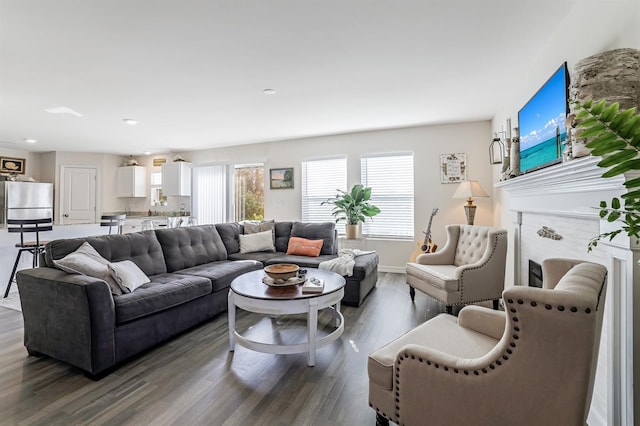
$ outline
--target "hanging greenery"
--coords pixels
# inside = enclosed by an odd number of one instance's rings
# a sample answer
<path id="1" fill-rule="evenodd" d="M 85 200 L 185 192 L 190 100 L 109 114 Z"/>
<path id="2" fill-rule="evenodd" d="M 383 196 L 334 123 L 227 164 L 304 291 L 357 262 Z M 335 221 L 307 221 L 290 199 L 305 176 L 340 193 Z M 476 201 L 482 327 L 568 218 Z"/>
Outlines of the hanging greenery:
<path id="1" fill-rule="evenodd" d="M 636 173 L 640 170 L 640 116 L 635 108 L 619 110 L 619 103 L 608 103 L 604 100 L 599 101 L 589 100 L 585 102 L 572 101 L 576 111 L 575 124 L 580 131 L 575 136 L 580 139 L 590 140 L 585 146 L 591 150 L 591 155 L 603 158 L 597 165 L 607 170 L 601 175 L 604 179 L 624 174 L 626 192 L 620 198 L 614 197 L 610 202 L 600 201 L 600 218 L 605 219 L 609 222 L 620 222 L 620 228 L 596 236 L 588 243 L 588 251 L 592 250 L 603 237 L 612 240 L 619 234 L 624 232 L 627 236 L 640 238 L 640 174 Z"/>

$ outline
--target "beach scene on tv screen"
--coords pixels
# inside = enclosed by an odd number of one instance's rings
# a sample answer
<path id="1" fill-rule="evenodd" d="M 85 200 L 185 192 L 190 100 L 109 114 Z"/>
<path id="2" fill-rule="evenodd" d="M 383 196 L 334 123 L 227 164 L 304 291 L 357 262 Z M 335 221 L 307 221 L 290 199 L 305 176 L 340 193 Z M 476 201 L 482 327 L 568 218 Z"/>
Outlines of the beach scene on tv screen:
<path id="1" fill-rule="evenodd" d="M 566 140 L 566 110 L 567 106 L 566 91 L 565 71 L 562 66 L 523 108 L 519 113 L 520 139 L 520 171 L 524 172 L 535 169 L 553 162 L 561 157 L 561 144 Z"/>

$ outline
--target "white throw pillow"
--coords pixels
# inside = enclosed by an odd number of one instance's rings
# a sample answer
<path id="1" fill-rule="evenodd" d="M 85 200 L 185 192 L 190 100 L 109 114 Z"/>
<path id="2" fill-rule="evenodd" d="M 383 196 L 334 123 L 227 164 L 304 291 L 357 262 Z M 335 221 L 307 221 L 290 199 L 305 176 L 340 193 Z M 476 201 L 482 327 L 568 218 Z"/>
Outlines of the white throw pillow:
<path id="1" fill-rule="evenodd" d="M 111 263 L 108 266 L 111 272 L 112 277 L 119 284 L 132 292 L 143 284 L 150 282 L 150 280 L 138 266 L 133 261 L 128 260 Z"/>
<path id="2" fill-rule="evenodd" d="M 244 235 L 239 235 L 240 249 L 240 253 L 265 252 L 263 251 L 273 252 L 276 250 L 273 242 L 272 231 L 267 231 Z"/>
<path id="3" fill-rule="evenodd" d="M 84 275 L 100 279 L 106 282 L 109 286 L 112 294 L 119 295 L 130 292 L 129 290 L 120 286 L 113 278 L 108 267 L 109 261 L 101 256 L 88 242 L 84 242 L 77 250 L 58 260 L 52 261 L 56 267 L 68 273 Z"/>

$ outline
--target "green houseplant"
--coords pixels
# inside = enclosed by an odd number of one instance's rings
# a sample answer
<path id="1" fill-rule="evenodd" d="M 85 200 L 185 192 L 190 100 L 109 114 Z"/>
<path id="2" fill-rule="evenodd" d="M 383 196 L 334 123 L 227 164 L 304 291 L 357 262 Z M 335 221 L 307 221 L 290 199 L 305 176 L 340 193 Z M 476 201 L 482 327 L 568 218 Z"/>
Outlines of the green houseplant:
<path id="1" fill-rule="evenodd" d="M 579 131 L 576 138 L 591 139 L 585 146 L 592 149 L 591 155 L 603 157 L 598 166 L 607 169 L 602 175 L 604 179 L 624 174 L 626 192 L 620 198 L 614 197 L 609 203 L 605 201 L 600 201 L 600 218 L 605 219 L 609 222 L 620 222 L 620 227 L 612 231 L 601 234 L 595 237 L 589 242 L 588 248 L 589 252 L 595 247 L 600 239 L 605 238 L 611 240 L 623 232 L 630 237 L 640 238 L 640 174 L 636 173 L 640 170 L 640 116 L 635 108 L 619 110 L 619 103 L 608 103 L 604 100 L 597 102 L 589 100 L 583 103 L 576 101 L 572 102 L 576 108 L 575 124 Z"/>
<path id="2" fill-rule="evenodd" d="M 331 214 L 336 218 L 336 223 L 346 220 L 346 234 L 349 239 L 358 238 L 361 234 L 361 223 L 365 221 L 368 216 L 370 218 L 380 213 L 380 209 L 374 205 L 369 203 L 371 196 L 371 187 L 365 187 L 361 184 L 355 184 L 351 190 L 347 192 L 339 190 L 335 197 L 329 199 L 321 203 L 321 205 L 329 204 L 334 206 Z"/>

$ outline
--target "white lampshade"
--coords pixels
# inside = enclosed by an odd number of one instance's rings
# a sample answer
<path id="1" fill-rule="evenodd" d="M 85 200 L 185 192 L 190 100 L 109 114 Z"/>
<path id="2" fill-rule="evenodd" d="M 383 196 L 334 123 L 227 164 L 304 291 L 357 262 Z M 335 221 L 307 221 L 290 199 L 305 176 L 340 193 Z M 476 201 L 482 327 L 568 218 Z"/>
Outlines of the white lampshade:
<path id="1" fill-rule="evenodd" d="M 479 183 L 478 181 L 465 181 L 460 183 L 453 196 L 453 198 L 463 199 L 467 199 L 468 202 L 477 197 L 489 197 L 489 196 Z"/>

